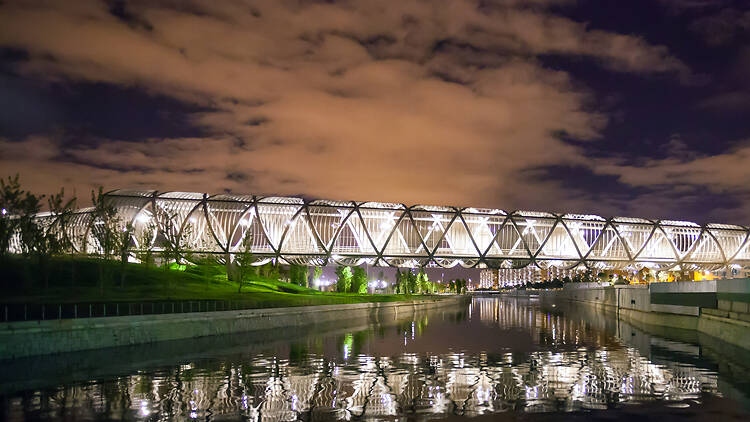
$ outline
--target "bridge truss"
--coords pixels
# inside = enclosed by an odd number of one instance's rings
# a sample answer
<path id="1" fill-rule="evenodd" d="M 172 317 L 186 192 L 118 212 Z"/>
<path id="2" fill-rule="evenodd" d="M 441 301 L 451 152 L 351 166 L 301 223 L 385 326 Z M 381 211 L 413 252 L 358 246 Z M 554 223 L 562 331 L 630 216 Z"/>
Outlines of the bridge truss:
<path id="1" fill-rule="evenodd" d="M 570 214 L 414 205 L 410 207 L 392 203 L 319 200 L 309 201 L 294 197 L 265 197 L 250 195 L 209 195 L 200 193 L 117 190 L 107 194 L 124 225 L 130 222 L 135 230 L 133 250 L 144 249 L 136 240 L 160 212 L 170 217 L 171 230 L 186 232 L 189 252 L 194 256 L 213 257 L 220 261 L 230 258 L 239 250 L 246 235 L 259 264 L 275 259 L 288 263 L 311 265 L 341 264 L 410 267 L 426 266 L 455 267 L 523 268 L 528 266 L 591 269 L 713 270 L 750 267 L 750 228 L 741 226 L 721 224 L 698 225 L 692 222 Z M 99 248 L 92 232 L 97 226 L 89 208 L 76 211 L 66 234 L 80 252 L 93 253 Z M 151 246 L 158 252 L 163 246 L 163 235 L 157 232 L 151 240 Z M 54 217 L 47 214 L 39 217 L 49 220 L 49 228 Z"/>

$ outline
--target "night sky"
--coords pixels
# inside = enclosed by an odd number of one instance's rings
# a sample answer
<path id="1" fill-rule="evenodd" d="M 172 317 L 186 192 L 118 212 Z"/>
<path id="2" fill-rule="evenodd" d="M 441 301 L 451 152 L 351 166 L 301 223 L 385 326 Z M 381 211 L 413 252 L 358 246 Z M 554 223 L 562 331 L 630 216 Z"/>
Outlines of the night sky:
<path id="1" fill-rule="evenodd" d="M 92 187 L 298 195 L 306 197 L 575 212 L 750 224 L 750 1 L 662 0 L 310 1 L 277 0 L 261 1 L 198 0 L 190 1 L 9 1 L 0 1 L 0 176 L 19 173 L 26 188 L 49 193 L 63 186 L 85 198 Z"/>

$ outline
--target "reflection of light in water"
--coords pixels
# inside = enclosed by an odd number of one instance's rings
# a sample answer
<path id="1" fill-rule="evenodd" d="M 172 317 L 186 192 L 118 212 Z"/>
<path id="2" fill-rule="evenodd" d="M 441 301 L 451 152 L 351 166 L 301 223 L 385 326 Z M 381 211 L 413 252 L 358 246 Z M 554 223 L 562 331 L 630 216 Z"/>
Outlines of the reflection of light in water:
<path id="1" fill-rule="evenodd" d="M 151 413 L 150 412 L 148 408 L 148 403 L 145 399 L 141 402 L 141 406 L 140 411 L 141 416 L 147 416 Z"/>
<path id="2" fill-rule="evenodd" d="M 697 397 L 702 392 L 717 393 L 718 381 L 715 373 L 689 365 L 672 362 L 652 363 L 636 349 L 615 344 L 601 347 L 602 335 L 579 321 L 548 315 L 536 307 L 524 307 L 512 302 L 502 304 L 490 300 L 476 302 L 473 311 L 478 314 L 473 323 L 520 327 L 528 331 L 543 344 L 538 351 L 523 353 L 509 351 L 480 353 L 399 353 L 390 357 L 366 354 L 353 333 L 335 339 L 338 356 L 332 357 L 308 353 L 291 362 L 280 356 L 261 354 L 224 361 L 197 362 L 171 367 L 151 373 L 144 372 L 112 380 L 64 386 L 50 393 L 34 392 L 32 401 L 8 400 L 11 409 L 19 409 L 30 404 L 58 416 L 62 408 L 75 408 L 89 419 L 106 419 L 108 415 L 121 415 L 124 407 L 130 407 L 138 417 L 160 419 L 198 419 L 208 415 L 262 421 L 289 421 L 313 415 L 310 420 L 353 419 L 365 414 L 374 417 L 401 416 L 413 410 L 416 415 L 477 414 L 514 408 L 520 402 L 528 412 L 606 408 L 609 399 L 621 402 L 659 400 L 674 403 Z M 403 325 L 393 334 L 395 343 L 411 334 L 415 338 L 422 332 L 412 323 L 411 332 Z M 667 346 L 690 350 L 678 344 Z M 563 350 L 555 346 L 568 345 Z"/>

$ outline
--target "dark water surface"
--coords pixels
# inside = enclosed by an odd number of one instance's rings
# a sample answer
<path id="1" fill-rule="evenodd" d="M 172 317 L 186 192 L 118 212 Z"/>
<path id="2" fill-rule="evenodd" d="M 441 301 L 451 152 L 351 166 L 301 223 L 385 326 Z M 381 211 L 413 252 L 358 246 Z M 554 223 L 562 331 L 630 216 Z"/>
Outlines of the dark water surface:
<path id="1" fill-rule="evenodd" d="M 464 308 L 448 308 L 425 313 L 402 322 L 361 322 L 315 331 L 296 329 L 224 338 L 212 338 L 13 361 L 0 362 L 0 416 L 5 420 L 62 420 L 69 421 L 108 420 L 250 420 L 254 421 L 393 420 L 515 420 L 750 420 L 748 353 L 670 329 L 655 336 L 591 309 L 560 304 L 546 305 L 519 299 L 476 298 Z"/>

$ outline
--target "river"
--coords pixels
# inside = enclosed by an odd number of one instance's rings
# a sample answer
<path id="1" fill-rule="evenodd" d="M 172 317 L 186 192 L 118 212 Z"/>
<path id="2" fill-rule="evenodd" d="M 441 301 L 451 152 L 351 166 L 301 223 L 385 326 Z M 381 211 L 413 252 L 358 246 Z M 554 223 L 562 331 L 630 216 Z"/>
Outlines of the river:
<path id="1" fill-rule="evenodd" d="M 399 323 L 375 322 L 319 330 L 289 330 L 193 340 L 0 362 L 0 417 L 7 421 L 190 420 L 313 421 L 336 420 L 591 420 L 750 420 L 750 364 L 747 353 L 691 337 L 690 333 L 665 332 L 658 336 L 579 305 L 543 304 L 525 299 L 477 297 L 464 307 L 436 309 Z"/>

